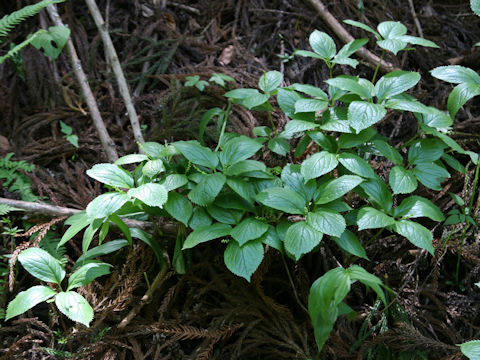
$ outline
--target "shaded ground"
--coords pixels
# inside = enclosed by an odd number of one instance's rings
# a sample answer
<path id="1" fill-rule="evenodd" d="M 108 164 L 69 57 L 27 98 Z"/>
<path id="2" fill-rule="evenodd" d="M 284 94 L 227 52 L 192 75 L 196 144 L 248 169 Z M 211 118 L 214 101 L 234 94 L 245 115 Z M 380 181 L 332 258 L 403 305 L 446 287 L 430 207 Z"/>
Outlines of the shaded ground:
<path id="1" fill-rule="evenodd" d="M 71 335 L 67 344 L 61 344 L 53 329 L 63 331 L 57 316 L 48 316 L 48 306 L 40 306 L 28 313 L 31 318 L 11 321 L 0 328 L 0 355 L 7 359 L 35 359 L 60 358 L 61 354 L 48 355 L 42 347 L 77 353 L 80 358 L 123 359 L 304 359 L 316 356 L 310 319 L 297 304 L 280 256 L 271 249 L 250 284 L 225 270 L 221 253 L 213 247 L 205 246 L 193 252 L 193 267 L 183 276 L 170 272 L 153 299 L 124 331 L 116 330 L 117 325 L 146 291 L 145 272 L 152 279 L 158 269 L 148 248 L 138 245 L 130 253 L 124 252 L 106 260 L 116 265 L 119 272 L 84 289 L 83 293 L 96 309 L 95 324 Z M 182 86 L 185 76 L 197 74 L 207 79 L 213 71 L 232 75 L 241 87 L 255 87 L 258 77 L 266 70 L 281 70 L 287 84 L 299 82 L 321 86 L 329 71 L 319 62 L 300 57 L 284 64 L 277 54 L 291 54 L 295 48 L 308 49 L 308 35 L 315 29 L 327 32 L 341 44 L 306 1 L 294 0 L 183 1 L 160 8 L 142 0 L 97 1 L 101 10 L 108 13 L 111 34 L 135 96 L 135 104 L 148 140 L 161 142 L 196 137 L 203 109 L 223 103 L 221 87 L 209 87 L 203 94 Z M 478 233 L 469 231 L 461 259 L 458 285 L 455 276 L 461 228 L 434 228 L 435 241 L 448 240 L 433 259 L 396 236 L 378 238 L 366 248 L 371 262 L 353 260 L 384 280 L 397 294 L 388 309 L 373 307 L 374 296 L 355 286 L 347 301 L 359 314 L 352 322 L 341 317 L 322 353 L 324 359 L 398 359 L 404 351 L 406 358 L 451 359 L 460 358 L 455 344 L 478 337 L 480 297 L 473 285 L 480 272 L 480 254 Z M 107 162 L 64 53 L 54 65 L 33 48 L 22 51 L 24 81 L 10 61 L 0 66 L 0 134 L 9 140 L 0 150 L 2 156 L 9 152 L 38 166 L 32 177 L 35 193 L 47 197 L 52 204 L 82 209 L 101 192 L 100 186 L 86 177 L 85 171 L 97 162 Z M 436 66 L 457 63 L 479 70 L 479 53 L 471 50 L 472 45 L 480 40 L 480 20 L 471 13 L 468 1 L 423 1 L 415 1 L 415 10 L 425 37 L 440 45 L 440 49 L 421 48 L 385 59 L 406 70 L 419 71 L 423 79 L 414 93 L 421 102 L 444 109 L 451 87 L 432 78 L 427 72 Z M 123 104 L 106 63 L 101 40 L 83 2 L 70 2 L 60 7 L 91 83 L 104 120 L 120 154 L 134 152 L 136 147 Z M 412 35 L 419 35 L 408 1 L 329 1 L 329 11 L 339 20 L 354 19 L 375 27 L 381 21 L 392 20 L 404 23 Z M 331 243 L 325 241 L 320 252 L 306 256 L 298 264 L 288 263 L 301 302 L 306 303 L 309 287 L 313 281 L 339 262 L 347 266 L 351 261 Z M 468 150 L 478 151 L 480 102 L 472 101 L 457 114 L 453 137 Z M 446 214 L 454 205 L 446 190 L 469 198 L 474 168 L 470 165 L 467 180 L 455 174 L 445 184 L 445 190 L 437 194 L 423 188 L 418 193 L 433 200 Z M 395 145 L 405 141 L 416 131 L 414 119 L 407 115 L 387 117 L 377 128 Z M 268 122 L 262 113 L 251 113 L 234 106 L 229 125 L 233 131 L 250 134 L 253 127 Z M 59 119 L 71 126 L 79 137 L 80 148 L 76 149 L 60 134 Z M 38 18 L 33 18 L 20 26 L 11 39 L 17 43 L 38 26 Z M 355 71 L 350 68 L 338 68 L 337 72 L 372 78 L 374 68 L 362 62 Z M 0 5 L 0 16 L 29 3 L 18 1 Z M 32 279 L 20 274 L 13 293 L 24 290 Z M 79 256 L 80 238 L 67 249 L 73 259 Z M 168 236 L 157 234 L 160 242 L 167 244 L 173 243 Z M 366 37 L 365 32 L 350 28 L 354 37 Z M 225 57 L 225 49 L 233 49 L 233 58 Z M 16 197 L 2 189 L 2 197 Z M 0 306 L 13 297 L 8 293 Z M 277 113 L 275 120 L 281 124 L 283 118 Z M 43 222 L 49 221 L 36 217 L 30 221 Z M 378 49 L 369 44 L 369 49 L 379 54 Z M 366 232 L 364 242 L 373 235 Z M 466 165 L 468 158 L 458 158 Z"/>

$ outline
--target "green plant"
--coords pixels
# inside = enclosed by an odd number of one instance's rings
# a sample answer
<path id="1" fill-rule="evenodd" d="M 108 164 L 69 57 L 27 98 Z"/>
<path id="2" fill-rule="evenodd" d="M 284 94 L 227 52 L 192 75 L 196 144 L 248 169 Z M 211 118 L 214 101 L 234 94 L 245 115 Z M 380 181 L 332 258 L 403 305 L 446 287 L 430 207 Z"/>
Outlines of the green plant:
<path id="1" fill-rule="evenodd" d="M 0 64 L 9 58 L 13 60 L 18 70 L 19 66 L 19 60 L 17 56 L 20 50 L 26 46 L 31 44 L 38 49 L 43 49 L 45 56 L 49 56 L 53 61 L 59 56 L 70 35 L 70 31 L 67 27 L 61 26 L 53 26 L 46 30 L 41 29 L 30 35 L 21 43 L 17 45 L 13 44 L 5 55 L 0 57 Z M 36 4 L 26 6 L 21 9 L 3 17 L 0 21 L 0 40 L 7 35 L 14 27 L 27 18 L 36 15 L 43 9 L 49 5 L 63 2 L 66 0 L 43 0 Z"/>
<path id="2" fill-rule="evenodd" d="M 101 249 L 113 251 L 137 238 L 151 245 L 160 263 L 166 250 L 147 233 L 127 226 L 121 217 L 133 217 L 144 220 L 161 216 L 180 223 L 172 263 L 181 274 L 188 265 L 187 257 L 192 248 L 216 240 L 216 244 L 224 249 L 224 263 L 231 272 L 249 281 L 263 259 L 266 246 L 278 250 L 282 256 L 298 262 L 305 254 L 314 254 L 328 238 L 349 255 L 368 259 L 359 233 L 366 230 L 372 242 L 384 231 L 399 234 L 416 246 L 434 255 L 433 236 L 430 230 L 414 219 L 425 217 L 437 222 L 445 220 L 442 211 L 428 199 L 412 194 L 420 184 L 432 190 L 441 190 L 443 181 L 450 176 L 448 167 L 461 170 L 462 166 L 450 153 L 468 154 L 477 163 L 478 155 L 464 150 L 447 134 L 454 119 L 438 109 L 422 104 L 407 92 L 420 81 L 420 73 L 395 70 L 374 82 L 354 76 L 339 76 L 326 80 L 327 91 L 310 85 L 296 84 L 282 88 L 283 74 L 271 70 L 260 77 L 257 89 L 236 89 L 226 92 L 227 104 L 226 109 L 214 108 L 201 123 L 200 142 L 207 122 L 219 115 L 220 133 L 217 146 L 213 151 L 198 141 L 179 141 L 163 144 L 148 142 L 141 145 L 143 154 L 129 154 L 110 164 L 97 164 L 86 172 L 90 177 L 104 184 L 110 190 L 90 202 L 85 211 L 70 217 L 65 224 L 70 226 L 59 242 L 59 247 L 83 230 L 82 257 L 76 263 L 85 268 Z M 384 287 L 379 279 L 358 265 L 331 269 L 313 283 L 308 300 L 308 308 L 320 351 L 339 315 L 351 312 L 344 300 L 352 284 L 358 281 L 370 288 L 385 303 Z M 356 67 L 357 62 L 349 57 L 367 41 L 356 39 L 337 52 L 334 41 L 325 33 L 316 30 L 310 37 L 312 51 L 296 50 L 295 55 L 315 57 L 324 61 L 331 73 L 336 63 Z M 386 116 L 387 110 L 415 113 L 419 131 L 397 150 L 373 127 Z M 265 111 L 271 125 L 254 128 L 254 138 L 224 131 L 228 115 L 233 103 L 257 111 Z M 395 53 L 405 48 L 408 43 L 432 46 L 429 42 L 406 36 L 400 23 L 379 24 L 379 40 L 384 48 Z M 281 157 L 284 167 L 270 168 L 253 157 L 266 146 Z M 272 96 L 290 120 L 282 130 L 276 128 L 271 115 L 273 107 L 270 103 Z M 392 164 L 387 183 L 376 173 L 371 163 L 377 157 L 384 157 Z M 112 221 L 120 228 L 127 239 L 103 243 Z M 187 79 L 188 85 L 203 88 L 200 78 Z M 98 233 L 100 246 L 90 250 L 92 239 Z M 287 164 L 284 157 L 292 151 L 297 160 Z M 298 159 L 313 147 L 305 161 Z M 122 166 L 136 164 L 132 172 Z"/>
<path id="3" fill-rule="evenodd" d="M 0 179 L 4 179 L 2 186 L 7 188 L 11 192 L 15 192 L 20 193 L 22 200 L 29 201 L 35 201 L 39 199 L 36 195 L 34 195 L 31 189 L 32 183 L 30 179 L 24 174 L 21 172 L 33 172 L 36 166 L 29 164 L 25 160 L 17 161 L 9 160 L 13 157 L 14 153 L 9 153 L 4 158 L 0 158 Z M 0 209 L 2 213 L 6 214 L 5 212 L 13 211 L 12 208 L 5 205 L 2 205 Z"/>
<path id="4" fill-rule="evenodd" d="M 60 123 L 61 132 L 66 135 L 64 136 L 67 141 L 75 147 L 77 148 L 79 147 L 78 142 L 78 136 L 74 134 L 73 133 L 73 128 L 67 125 L 62 121 L 60 119 L 59 123 Z"/>
<path id="5" fill-rule="evenodd" d="M 88 326 L 93 317 L 93 310 L 85 298 L 76 292 L 72 290 L 78 287 L 86 285 L 98 277 L 109 273 L 111 265 L 99 262 L 92 262 L 81 266 L 74 272 L 69 277 L 67 286 L 65 291 L 62 290 L 62 282 L 66 276 L 65 265 L 46 251 L 39 248 L 30 248 L 23 251 L 18 255 L 18 259 L 23 266 L 31 275 L 44 282 L 54 284 L 55 288 L 44 285 L 33 286 L 26 290 L 21 292 L 9 303 L 6 313 L 6 320 L 19 315 L 25 312 L 41 302 L 45 301 L 50 302 L 54 301 L 59 310 L 70 319 Z"/>

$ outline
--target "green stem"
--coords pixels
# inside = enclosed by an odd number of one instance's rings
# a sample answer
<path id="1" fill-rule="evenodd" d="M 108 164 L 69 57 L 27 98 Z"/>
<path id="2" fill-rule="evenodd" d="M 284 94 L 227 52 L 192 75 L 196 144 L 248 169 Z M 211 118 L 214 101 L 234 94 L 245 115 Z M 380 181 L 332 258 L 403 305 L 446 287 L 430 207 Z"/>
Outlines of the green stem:
<path id="1" fill-rule="evenodd" d="M 231 109 L 232 104 L 230 100 L 229 99 L 228 104 L 226 110 L 224 110 L 222 127 L 221 129 L 219 138 L 218 143 L 214 151 L 217 152 L 220 147 L 224 133 L 225 133 L 226 125 L 228 118 L 229 113 Z"/>
<path id="2" fill-rule="evenodd" d="M 274 124 L 273 119 L 271 115 L 271 113 L 268 109 L 267 114 L 267 115 L 269 119 L 272 129 L 272 133 L 275 133 L 276 129 L 275 125 Z"/>
<path id="3" fill-rule="evenodd" d="M 384 229 L 385 228 L 381 228 L 375 235 L 368 240 L 365 246 L 366 247 L 368 246 L 375 240 L 380 236 Z"/>
<path id="4" fill-rule="evenodd" d="M 297 302 L 302 309 L 308 314 L 309 314 L 308 309 L 304 306 L 299 297 L 294 284 L 293 279 L 288 268 L 284 255 L 282 253 L 282 259 L 288 278 L 293 290 L 293 292 Z"/>
<path id="5" fill-rule="evenodd" d="M 384 50 L 383 50 L 379 61 L 377 65 L 372 79 L 372 83 L 374 84 L 380 67 L 386 51 Z"/>
<path id="6" fill-rule="evenodd" d="M 463 249 L 463 247 L 465 243 L 465 236 L 466 232 L 469 227 L 469 226 L 468 222 L 465 222 L 465 225 L 462 232 L 462 241 L 457 255 L 456 274 L 455 273 L 456 281 L 457 286 L 459 283 L 459 277 L 460 261 Z M 470 213 L 472 210 L 473 204 L 477 185 L 479 173 L 480 165 L 480 161 L 477 161 L 476 169 L 475 171 L 474 180 L 472 188 L 472 192 L 470 198 L 469 205 Z"/>

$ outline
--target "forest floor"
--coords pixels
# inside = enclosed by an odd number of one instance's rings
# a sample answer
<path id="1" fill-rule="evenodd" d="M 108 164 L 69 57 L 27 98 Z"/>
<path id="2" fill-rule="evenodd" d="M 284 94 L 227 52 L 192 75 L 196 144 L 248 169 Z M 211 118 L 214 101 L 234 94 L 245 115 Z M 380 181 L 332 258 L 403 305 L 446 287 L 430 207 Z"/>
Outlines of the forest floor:
<path id="1" fill-rule="evenodd" d="M 151 280 L 159 270 L 148 247 L 138 244 L 129 251 L 108 259 L 117 269 L 117 273 L 82 290 L 95 309 L 94 325 L 72 332 L 74 323 L 60 324 L 58 316 L 49 315 L 48 306 L 37 306 L 23 319 L 0 323 L 0 358 L 5 359 L 57 359 L 73 353 L 80 359 L 314 359 L 317 352 L 310 317 L 299 307 L 280 257 L 271 250 L 250 283 L 228 272 L 223 263 L 222 253 L 212 245 L 194 250 L 192 267 L 182 276 L 170 269 L 153 298 L 124 330 L 116 328 L 147 290 L 146 276 Z M 340 47 L 341 41 L 307 0 L 189 0 L 166 1 L 166 8 L 144 0 L 98 0 L 99 7 L 108 20 L 110 31 L 134 98 L 146 140 L 158 142 L 195 139 L 204 110 L 225 103 L 221 87 L 209 87 L 202 93 L 183 86 L 186 76 L 197 75 L 206 80 L 215 72 L 231 75 L 240 87 L 254 87 L 264 71 L 277 70 L 283 73 L 286 85 L 297 82 L 321 87 L 329 72 L 321 61 L 298 57 L 285 63 L 278 55 L 289 55 L 296 49 L 309 49 L 308 36 L 315 28 L 331 35 Z M 370 261 L 356 260 L 368 271 L 378 276 L 396 293 L 388 310 L 376 304 L 373 294 L 355 286 L 346 301 L 358 313 L 354 319 L 339 318 L 320 356 L 325 359 L 461 359 L 457 344 L 480 337 L 480 291 L 474 284 L 480 277 L 480 236 L 476 227 L 470 227 L 461 248 L 462 226 L 434 227 L 434 241 L 440 242 L 448 234 L 448 241 L 439 245 L 434 258 L 394 234 L 378 238 L 365 248 Z M 83 210 L 103 189 L 85 174 L 91 166 L 107 160 L 65 53 L 53 64 L 32 46 L 22 51 L 23 64 L 19 70 L 10 60 L 0 66 L 0 157 L 13 151 L 15 160 L 25 160 L 37 167 L 30 177 L 35 195 L 53 205 Z M 398 57 L 386 56 L 385 60 L 404 70 L 419 72 L 423 76 L 414 93 L 422 103 L 444 109 L 451 86 L 432 77 L 428 71 L 440 65 L 459 64 L 480 71 L 480 52 L 472 47 L 480 38 L 480 19 L 471 12 L 468 1 L 430 0 L 409 1 L 401 0 L 333 0 L 324 2 L 336 20 L 354 19 L 375 28 L 380 21 L 398 21 L 407 26 L 410 35 L 422 36 L 437 43 L 441 48 L 423 48 L 399 53 Z M 70 1 L 59 6 L 88 77 L 104 121 L 121 157 L 137 150 L 123 102 L 108 65 L 98 32 L 83 1 Z M 300 301 L 306 303 L 311 282 L 327 270 L 350 260 L 333 245 L 325 241 L 319 254 L 307 256 L 297 263 L 288 263 Z M 439 194 L 422 187 L 416 193 L 434 201 L 445 214 L 456 206 L 447 191 L 470 200 L 475 169 L 467 157 L 457 157 L 467 168 L 467 175 L 453 174 Z M 467 150 L 480 151 L 480 102 L 471 101 L 458 112 L 451 136 Z M 408 140 L 417 129 L 413 116 L 389 116 L 376 127 L 394 146 Z M 269 123 L 264 114 L 234 108 L 227 129 L 251 136 L 253 127 Z M 339 66 L 335 72 L 371 78 L 375 67 L 362 61 L 356 70 Z M 38 17 L 21 24 L 10 39 L 17 43 L 39 26 Z M 32 280 L 19 271 L 13 294 L 6 290 L 0 304 L 2 308 Z M 25 229 L 25 221 L 36 224 L 49 222 L 49 215 L 36 214 L 27 216 L 11 216 L 15 225 Z M 79 140 L 79 149 L 68 142 L 60 131 L 59 120 L 72 127 Z M 0 4 L 0 17 L 31 2 L 21 0 Z M 67 255 L 80 256 L 81 238 L 67 243 Z M 11 253 L 11 239 L 5 235 L 0 247 L 1 254 Z M 20 200 L 19 194 L 0 187 L 0 196 Z M 357 28 L 346 27 L 356 39 L 369 35 Z M 373 41 L 366 46 L 377 55 L 381 54 Z M 173 243 L 167 233 L 159 240 L 165 244 Z M 474 215 L 478 216 L 480 202 L 475 199 Z M 57 224 L 55 230 L 61 236 L 64 226 Z M 42 14 L 40 24 L 49 18 Z"/>

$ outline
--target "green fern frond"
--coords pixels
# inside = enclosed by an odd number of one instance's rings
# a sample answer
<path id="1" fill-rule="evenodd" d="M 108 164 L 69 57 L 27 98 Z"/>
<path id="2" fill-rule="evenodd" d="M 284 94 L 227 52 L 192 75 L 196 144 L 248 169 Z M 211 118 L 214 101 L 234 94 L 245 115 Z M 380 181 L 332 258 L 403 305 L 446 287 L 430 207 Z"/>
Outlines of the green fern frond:
<path id="1" fill-rule="evenodd" d="M 35 166 L 31 164 L 30 164 L 24 160 L 19 161 L 11 160 L 10 159 L 14 156 L 13 152 L 7 154 L 4 158 L 0 158 L 0 169 L 7 169 L 22 170 L 26 172 L 31 172 L 35 170 Z"/>
<path id="2" fill-rule="evenodd" d="M 26 46 L 33 42 L 38 35 L 45 32 L 45 30 L 38 30 L 37 32 L 30 36 L 25 40 L 21 43 L 15 46 L 11 49 L 9 50 L 7 54 L 1 57 L 0 58 L 0 64 L 1 64 L 6 60 L 10 58 L 12 58 L 22 49 Z"/>
<path id="3" fill-rule="evenodd" d="M 5 37 L 14 27 L 16 25 L 23 21 L 27 18 L 33 16 L 37 14 L 44 8 L 52 4 L 64 2 L 66 0 L 44 0 L 39 3 L 27 6 L 21 9 L 10 14 L 4 16 L 0 21 L 0 37 Z"/>
<path id="4" fill-rule="evenodd" d="M 22 209 L 16 208 L 6 204 L 1 203 L 3 204 L 0 204 L 0 216 L 4 216 L 13 211 L 23 211 Z"/>

